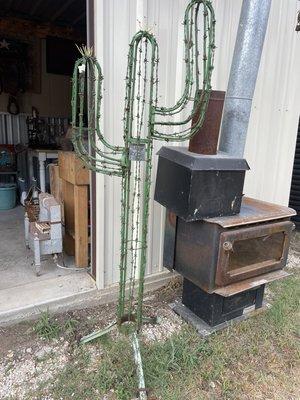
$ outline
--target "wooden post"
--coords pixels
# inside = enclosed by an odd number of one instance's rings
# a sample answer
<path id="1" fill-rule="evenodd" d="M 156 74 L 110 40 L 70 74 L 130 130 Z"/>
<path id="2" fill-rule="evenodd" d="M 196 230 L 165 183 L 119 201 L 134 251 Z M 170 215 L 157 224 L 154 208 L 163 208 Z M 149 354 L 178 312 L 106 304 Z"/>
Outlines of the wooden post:
<path id="1" fill-rule="evenodd" d="M 88 200 L 88 186 L 82 186 L 74 185 L 74 210 L 75 238 L 75 264 L 80 267 L 86 266 L 88 258 L 88 206 L 87 208 Z"/>

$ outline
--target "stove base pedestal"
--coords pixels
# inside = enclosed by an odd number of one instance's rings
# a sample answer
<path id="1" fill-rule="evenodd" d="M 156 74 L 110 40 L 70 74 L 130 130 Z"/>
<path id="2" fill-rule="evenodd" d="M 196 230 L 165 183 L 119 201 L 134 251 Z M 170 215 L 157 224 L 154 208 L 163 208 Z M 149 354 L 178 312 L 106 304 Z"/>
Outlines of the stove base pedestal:
<path id="1" fill-rule="evenodd" d="M 181 317 L 185 321 L 193 326 L 201 337 L 205 338 L 216 332 L 220 331 L 233 325 L 249 318 L 257 315 L 263 312 L 271 306 L 267 303 L 263 302 L 262 306 L 256 310 L 254 306 L 247 307 L 243 310 L 243 314 L 228 321 L 226 321 L 217 325 L 213 326 L 208 325 L 205 321 L 200 318 L 190 310 L 190 309 L 180 302 L 177 302 L 170 305 L 173 311 Z"/>
<path id="2" fill-rule="evenodd" d="M 243 315 L 245 309 L 249 307 L 254 307 L 256 310 L 262 306 L 265 285 L 263 284 L 255 288 L 244 291 L 228 297 L 224 297 L 214 293 L 210 294 L 206 292 L 187 279 L 184 279 L 183 286 L 182 303 L 196 315 L 204 321 L 210 326 L 215 326 Z"/>

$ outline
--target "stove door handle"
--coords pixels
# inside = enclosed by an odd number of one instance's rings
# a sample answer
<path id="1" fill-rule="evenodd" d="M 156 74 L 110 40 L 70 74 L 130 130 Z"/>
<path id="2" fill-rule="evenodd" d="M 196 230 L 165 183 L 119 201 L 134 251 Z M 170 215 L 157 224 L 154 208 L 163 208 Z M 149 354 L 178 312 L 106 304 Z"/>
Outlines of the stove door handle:
<path id="1" fill-rule="evenodd" d="M 223 249 L 226 251 L 233 251 L 233 246 L 232 242 L 229 241 L 225 241 L 223 244 Z"/>

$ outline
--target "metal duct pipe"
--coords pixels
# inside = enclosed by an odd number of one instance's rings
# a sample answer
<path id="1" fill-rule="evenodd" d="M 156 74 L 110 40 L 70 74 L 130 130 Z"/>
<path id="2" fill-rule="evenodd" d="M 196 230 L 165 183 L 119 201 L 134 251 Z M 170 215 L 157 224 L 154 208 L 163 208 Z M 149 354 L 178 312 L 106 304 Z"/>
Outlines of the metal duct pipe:
<path id="1" fill-rule="evenodd" d="M 261 56 L 269 15 L 271 0 L 243 0 L 234 52 L 224 106 L 220 143 L 219 150 L 227 153 L 233 156 L 243 157 L 246 140 L 247 131 L 250 115 L 253 95 L 255 87 Z"/>

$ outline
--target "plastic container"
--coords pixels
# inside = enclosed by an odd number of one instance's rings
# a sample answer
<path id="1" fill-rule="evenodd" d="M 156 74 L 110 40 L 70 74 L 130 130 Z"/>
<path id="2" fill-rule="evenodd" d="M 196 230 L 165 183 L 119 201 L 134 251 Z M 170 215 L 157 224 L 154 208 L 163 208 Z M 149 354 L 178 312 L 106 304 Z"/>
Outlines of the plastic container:
<path id="1" fill-rule="evenodd" d="M 16 184 L 6 183 L 0 183 L 0 210 L 8 210 L 14 208 L 16 205 Z"/>

